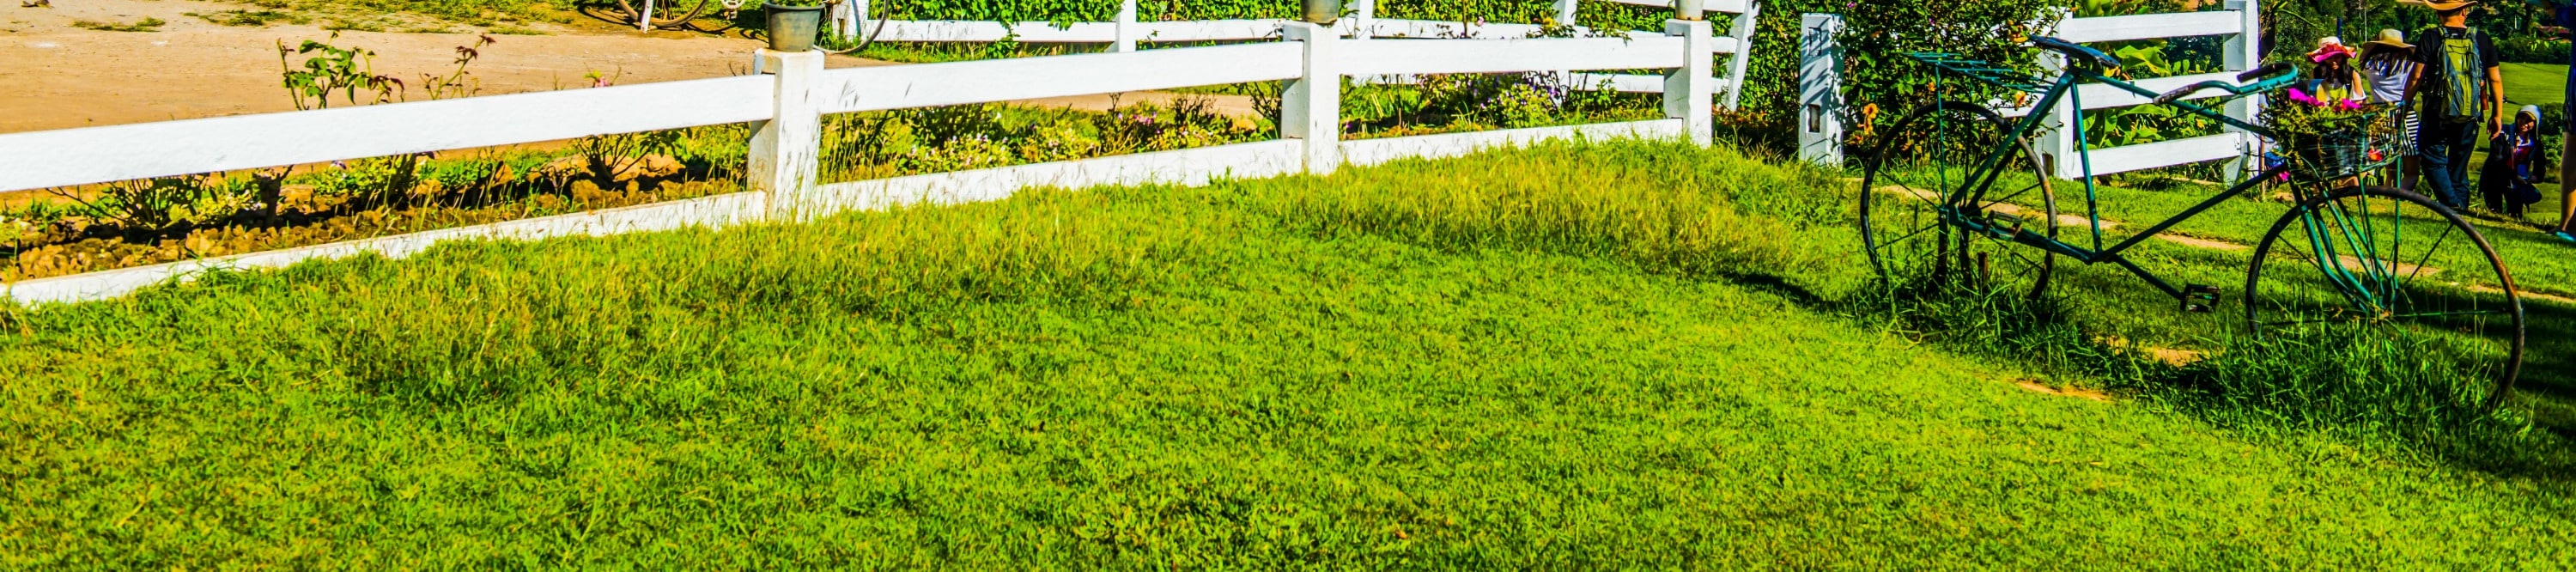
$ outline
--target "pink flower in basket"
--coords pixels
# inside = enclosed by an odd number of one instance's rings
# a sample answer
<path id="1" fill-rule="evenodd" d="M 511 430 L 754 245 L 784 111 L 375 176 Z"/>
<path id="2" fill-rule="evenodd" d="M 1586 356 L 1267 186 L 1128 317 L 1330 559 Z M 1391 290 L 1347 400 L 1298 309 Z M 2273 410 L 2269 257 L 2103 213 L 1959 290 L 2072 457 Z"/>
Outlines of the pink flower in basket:
<path id="1" fill-rule="evenodd" d="M 2286 89 L 2288 99 L 2294 102 L 2311 105 L 2322 106 L 2326 104 L 2300 89 L 2294 87 Z"/>

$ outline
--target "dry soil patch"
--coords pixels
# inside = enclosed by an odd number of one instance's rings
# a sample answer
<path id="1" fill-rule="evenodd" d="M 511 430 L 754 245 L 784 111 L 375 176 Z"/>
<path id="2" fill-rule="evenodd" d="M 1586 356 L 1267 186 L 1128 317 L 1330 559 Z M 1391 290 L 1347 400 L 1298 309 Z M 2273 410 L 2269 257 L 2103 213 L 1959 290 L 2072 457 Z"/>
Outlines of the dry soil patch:
<path id="1" fill-rule="evenodd" d="M 2250 246 L 2217 240 L 2191 237 L 2169 233 L 2156 234 L 2159 239 L 2174 243 L 2192 247 L 2217 250 L 2234 251 L 2250 249 Z"/>
<path id="2" fill-rule="evenodd" d="M 2055 388 L 2041 383 L 2037 380 L 2024 378 L 2015 382 L 2016 387 L 2024 390 L 2043 394 L 2084 399 L 2100 402 L 2110 402 L 2111 398 L 2106 394 L 2096 390 L 2069 387 L 2065 388 Z"/>

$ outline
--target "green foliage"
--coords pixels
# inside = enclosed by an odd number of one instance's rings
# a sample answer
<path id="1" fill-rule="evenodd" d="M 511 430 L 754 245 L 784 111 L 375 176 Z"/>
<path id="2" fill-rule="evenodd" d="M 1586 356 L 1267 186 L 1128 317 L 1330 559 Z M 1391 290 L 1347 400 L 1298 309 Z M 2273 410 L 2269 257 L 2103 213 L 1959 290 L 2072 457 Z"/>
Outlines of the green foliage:
<path id="1" fill-rule="evenodd" d="M 1118 0 L 923 0 L 890 4 L 874 8 L 891 18 L 1062 22 L 1113 21 L 1119 4 Z M 1378 17 L 1452 21 L 1535 23 L 1553 21 L 1555 14 L 1552 0 L 1385 0 L 1375 9 Z M 1300 4 L 1294 0 L 1139 0 L 1139 19 L 1164 21 L 1225 19 L 1296 18 Z M 1576 24 L 1609 30 L 1659 30 L 1670 10 L 1592 2 L 1577 14 Z"/>
<path id="2" fill-rule="evenodd" d="M 248 184 L 216 175 L 196 175 L 110 183 L 100 188 L 94 196 L 87 197 L 59 189 L 54 194 L 78 204 L 75 211 L 78 215 L 101 221 L 111 221 L 127 230 L 139 232 L 155 232 L 183 225 L 189 226 L 220 222 L 233 216 L 251 204 L 252 195 Z"/>
<path id="3" fill-rule="evenodd" d="M 1147 102 L 1118 106 L 1104 113 L 985 104 L 826 116 L 823 161 L 827 180 L 848 180 L 890 175 L 939 172 L 1209 146 L 1268 138 L 1269 133 L 1213 111 L 1205 100 L 1185 97 L 1166 105 Z"/>
<path id="4" fill-rule="evenodd" d="M 310 23 L 311 18 L 305 14 L 269 9 L 253 10 L 235 9 L 210 12 L 189 12 L 185 14 L 214 23 L 231 26 L 265 27 L 275 23 L 302 25 Z"/>
<path id="5" fill-rule="evenodd" d="M 104 22 L 85 20 L 76 20 L 72 25 L 84 29 L 103 31 L 130 32 L 157 32 L 159 27 L 168 23 L 155 17 L 147 17 L 139 21 L 131 23 Z"/>
<path id="6" fill-rule="evenodd" d="M 574 10 L 580 4 L 580 0 L 335 0 L 326 4 L 315 0 L 263 0 L 257 3 L 269 7 L 273 4 L 292 6 L 300 9 L 361 15 L 378 15 L 394 12 L 417 13 L 468 24 L 487 25 L 496 21 L 528 20 L 558 22 L 570 21 L 563 13 Z"/>
<path id="7" fill-rule="evenodd" d="M 359 93 L 362 89 L 372 94 L 364 103 L 384 103 L 398 100 L 404 86 L 401 80 L 388 75 L 373 74 L 371 67 L 374 52 L 361 48 L 344 48 L 320 41 L 306 40 L 291 50 L 281 39 L 277 44 L 284 84 L 299 111 L 332 107 L 332 96 L 338 95 L 344 105 L 362 105 Z M 300 64 L 291 60 L 298 55 L 306 56 Z M 330 38 L 338 39 L 335 32 Z"/>
<path id="8" fill-rule="evenodd" d="M 2504 61 L 2563 65 L 2567 64 L 2570 48 L 2570 41 L 2563 39 L 2520 37 L 2497 40 L 2497 47 Z"/>
<path id="9" fill-rule="evenodd" d="M 2168 106 L 2144 105 L 2086 111 L 2086 136 L 2090 145 L 2097 147 L 2112 147 L 2193 137 L 2218 133 L 2222 125 L 2219 121 Z M 2215 66 L 2192 60 L 2176 60 L 2165 56 L 2171 45 L 2163 42 L 2142 42 L 2113 49 L 2111 53 L 2122 61 L 2124 70 L 2138 78 L 2165 77 L 2205 73 L 2218 70 Z"/>
<path id="10" fill-rule="evenodd" d="M 1725 118 L 1748 143 L 1784 146 L 1797 114 L 1797 74 L 1802 13 L 1836 13 L 1844 15 L 1846 28 L 1839 40 L 1846 53 L 1857 55 L 1846 59 L 1843 78 L 1850 117 L 1845 122 L 1864 148 L 1881 125 L 1891 125 L 1919 102 L 1932 100 L 1934 71 L 1900 55 L 1911 52 L 1945 52 L 1990 61 L 2015 69 L 2035 70 L 2035 56 L 2020 38 L 2045 32 L 2046 27 L 2032 28 L 2028 23 L 2046 21 L 2050 11 L 2064 4 L 2058 0 L 2002 0 L 1967 2 L 1951 0 L 1901 0 L 1861 2 L 1838 0 L 1782 0 L 1763 3 L 1741 103 L 1743 111 Z M 1944 87 L 1971 88 L 1948 81 Z"/>
<path id="11" fill-rule="evenodd" d="M 1524 74 L 1449 74 L 1421 76 L 1415 84 L 1363 84 L 1346 81 L 1342 89 L 1342 123 L 1347 134 L 1362 136 L 1390 136 L 1438 132 L 1546 126 L 1642 119 L 1660 117 L 1659 96 L 1620 93 L 1603 86 L 1566 85 L 1549 72 Z M 1263 106 L 1275 105 L 1275 91 L 1255 94 Z"/>
<path id="12" fill-rule="evenodd" d="M 656 157 L 666 157 L 678 152 L 686 134 L 686 130 L 662 130 L 654 131 L 586 136 L 573 141 L 571 145 L 583 167 L 579 174 L 604 187 L 624 175 L 634 172 Z"/>

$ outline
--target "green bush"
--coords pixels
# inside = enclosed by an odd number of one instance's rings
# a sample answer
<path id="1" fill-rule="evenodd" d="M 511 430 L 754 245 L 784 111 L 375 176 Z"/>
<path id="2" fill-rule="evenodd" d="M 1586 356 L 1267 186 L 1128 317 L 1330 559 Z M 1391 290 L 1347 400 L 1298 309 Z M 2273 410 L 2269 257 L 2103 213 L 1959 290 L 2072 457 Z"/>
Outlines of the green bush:
<path id="1" fill-rule="evenodd" d="M 1931 70 L 1900 54 L 1933 51 L 1961 54 L 2021 69 L 2035 69 L 2035 55 L 2019 38 L 2042 31 L 2029 26 L 2064 4 L 2059 0 L 1888 0 L 1865 2 L 1838 0 L 1763 0 L 1740 110 L 1725 119 L 1747 143 L 1783 144 L 1797 115 L 1799 49 L 1803 13 L 1839 13 L 1845 18 L 1845 33 L 1838 39 L 1849 57 L 1844 61 L 1844 96 L 1853 115 L 1846 120 L 1855 136 L 1867 138 L 1873 125 L 1899 120 L 1911 103 L 1927 100 L 1933 91 Z"/>

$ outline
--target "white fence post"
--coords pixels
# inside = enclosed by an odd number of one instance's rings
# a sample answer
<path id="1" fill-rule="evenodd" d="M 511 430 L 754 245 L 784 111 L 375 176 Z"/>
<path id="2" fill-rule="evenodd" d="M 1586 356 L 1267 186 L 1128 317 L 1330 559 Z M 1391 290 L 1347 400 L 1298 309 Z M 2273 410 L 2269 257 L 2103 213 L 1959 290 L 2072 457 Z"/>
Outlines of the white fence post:
<path id="1" fill-rule="evenodd" d="M 2046 113 L 2047 117 L 2036 131 L 2030 135 L 2031 143 L 2043 164 L 2039 166 L 2043 171 L 2064 179 L 2081 179 L 2085 170 L 2081 156 L 2077 153 L 2076 128 L 2070 121 L 2073 116 L 2074 94 L 2070 92 L 2049 109 L 2030 111 L 2034 113 Z M 2054 79 L 2064 72 L 2069 64 L 2063 56 L 2054 52 L 2037 54 L 2040 78 Z"/>
<path id="2" fill-rule="evenodd" d="M 1375 33 L 1376 21 L 1374 12 L 1375 0 L 1353 0 L 1352 5 L 1353 14 L 1350 19 L 1352 28 L 1351 39 L 1364 40 L 1373 38 Z"/>
<path id="3" fill-rule="evenodd" d="M 1735 16 L 1729 34 L 1736 42 L 1729 67 L 1729 82 L 1723 104 L 1729 111 L 1738 111 L 1741 94 L 1743 90 L 1756 23 L 1760 6 L 1759 2 L 1748 2 L 1744 12 Z"/>
<path id="4" fill-rule="evenodd" d="M 1802 31 L 1800 43 L 1798 155 L 1801 160 L 1822 165 L 1841 165 L 1843 157 L 1843 137 L 1841 81 L 1843 50 L 1836 38 L 1845 26 L 1840 15 L 1809 13 L 1802 15 Z M 1735 75 L 1741 81 L 1742 74 L 1740 68 Z M 1740 92 L 1741 85 L 1732 87 Z"/>
<path id="5" fill-rule="evenodd" d="M 1570 28 L 1574 26 L 1579 7 L 1579 0 L 1554 0 L 1554 18 L 1556 25 Z M 1578 74 L 1571 70 L 1559 70 L 1552 73 L 1559 84 L 1571 88 L 1588 87 L 1578 85 Z"/>
<path id="6" fill-rule="evenodd" d="M 2261 63 L 2260 40 L 2261 20 L 2256 0 L 2227 0 L 2225 9 L 2238 10 L 2244 24 L 2241 31 L 2227 40 L 2223 46 L 2225 70 L 2231 72 L 2249 71 Z M 2225 112 L 2229 117 L 2250 123 L 2255 121 L 2263 99 L 2260 94 L 2236 99 L 2226 104 Z M 2248 172 L 2261 166 L 2241 158 L 2222 168 L 2227 183 L 2237 183 Z M 2227 132 L 2241 133 L 2247 146 L 2261 145 L 2251 134 L 2233 127 L 2228 127 Z"/>
<path id="7" fill-rule="evenodd" d="M 2077 154 L 2076 127 L 2069 121 L 2073 116 L 2075 94 L 2070 91 L 2050 109 L 2028 111 L 2048 114 L 2038 131 L 2031 134 L 2031 144 L 2039 156 L 2040 169 L 2062 179 L 2081 179 L 2085 170 L 2081 156 Z M 2052 51 L 2042 51 L 2036 55 L 2040 78 L 2054 80 L 2067 70 L 2070 63 L 2062 55 Z M 2072 17 L 2071 10 L 2064 8 L 2055 8 L 2053 21 L 2063 22 Z"/>
<path id="8" fill-rule="evenodd" d="M 762 66 L 776 76 L 775 113 L 772 119 L 760 123 L 749 143 L 746 185 L 750 191 L 767 193 L 767 215 L 771 220 L 788 221 L 804 220 L 821 209 L 813 203 L 818 187 L 821 135 L 820 114 L 813 87 L 816 77 L 824 71 L 824 58 L 821 52 L 774 52 L 763 49 L 756 54 Z"/>
<path id="9" fill-rule="evenodd" d="M 1303 43 L 1305 50 L 1302 77 L 1288 82 L 1283 91 L 1280 123 L 1283 137 L 1303 141 L 1303 162 L 1307 173 L 1322 175 L 1332 173 L 1339 166 L 1339 106 L 1341 75 L 1334 61 L 1335 33 L 1329 26 L 1304 22 L 1287 22 L 1282 29 L 1284 39 Z"/>
<path id="10" fill-rule="evenodd" d="M 1137 0 L 1122 0 L 1116 19 L 1114 51 L 1122 53 L 1136 51 L 1136 40 Z"/>
<path id="11" fill-rule="evenodd" d="M 844 32 L 845 37 L 854 40 L 866 40 L 860 35 L 869 29 L 866 25 L 871 6 L 869 0 L 844 0 L 849 4 L 850 8 Z"/>
<path id="12" fill-rule="evenodd" d="M 1683 120 L 1686 135 L 1695 145 L 1706 146 L 1711 143 L 1714 128 L 1712 113 L 1714 94 L 1712 72 L 1714 52 L 1713 47 L 1713 26 L 1704 20 L 1675 20 L 1666 21 L 1666 34 L 1684 39 L 1684 53 L 1683 66 L 1675 69 L 1666 76 L 1664 93 L 1665 99 L 1664 107 L 1668 118 Z"/>

